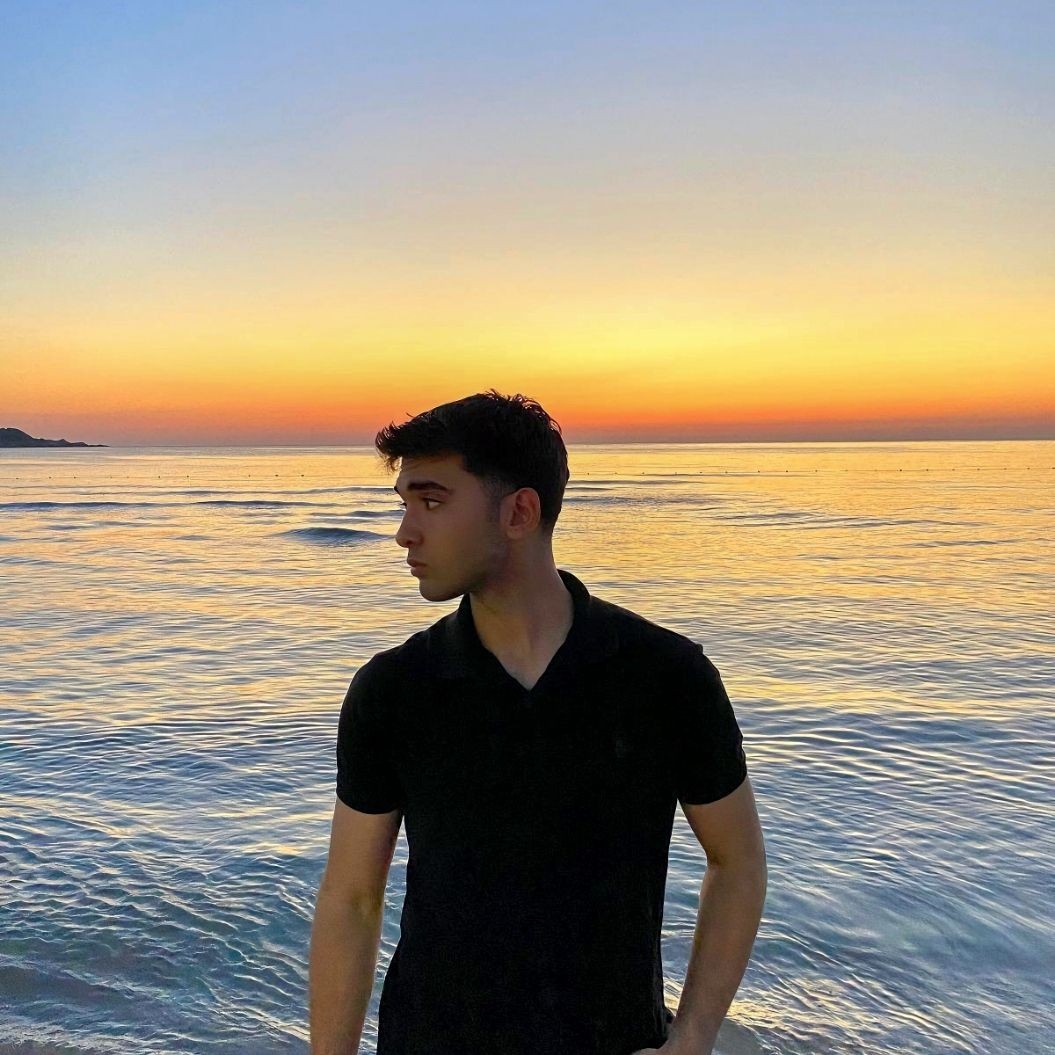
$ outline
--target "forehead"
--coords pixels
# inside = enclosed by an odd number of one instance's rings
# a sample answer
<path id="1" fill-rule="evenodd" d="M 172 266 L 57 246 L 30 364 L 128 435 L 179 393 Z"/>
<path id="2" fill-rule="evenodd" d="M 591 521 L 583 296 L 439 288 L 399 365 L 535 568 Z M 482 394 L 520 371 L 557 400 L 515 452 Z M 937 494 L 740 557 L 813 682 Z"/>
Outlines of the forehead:
<path id="1" fill-rule="evenodd" d="M 460 454 L 441 457 L 402 460 L 400 470 L 393 488 L 396 492 L 431 490 L 452 492 L 472 475 L 464 471 Z"/>

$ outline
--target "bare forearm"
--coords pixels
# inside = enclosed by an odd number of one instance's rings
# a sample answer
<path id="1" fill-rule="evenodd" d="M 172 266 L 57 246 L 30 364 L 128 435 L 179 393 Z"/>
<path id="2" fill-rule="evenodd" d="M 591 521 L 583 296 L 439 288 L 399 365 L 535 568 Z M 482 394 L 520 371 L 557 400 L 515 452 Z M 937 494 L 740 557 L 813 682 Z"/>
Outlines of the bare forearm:
<path id="1" fill-rule="evenodd" d="M 710 864 L 703 880 L 694 937 L 679 1007 L 671 1028 L 666 1050 L 682 1055 L 710 1055 L 720 1026 L 731 1004 L 747 966 L 762 914 L 767 883 L 765 863 L 761 861 L 734 866 Z"/>
<path id="2" fill-rule="evenodd" d="M 323 887 L 318 894 L 312 926 L 309 957 L 309 1026 L 311 1055 L 357 1055 L 373 985 L 380 940 L 383 906 L 370 909 L 355 909 L 345 901 L 327 894 Z"/>

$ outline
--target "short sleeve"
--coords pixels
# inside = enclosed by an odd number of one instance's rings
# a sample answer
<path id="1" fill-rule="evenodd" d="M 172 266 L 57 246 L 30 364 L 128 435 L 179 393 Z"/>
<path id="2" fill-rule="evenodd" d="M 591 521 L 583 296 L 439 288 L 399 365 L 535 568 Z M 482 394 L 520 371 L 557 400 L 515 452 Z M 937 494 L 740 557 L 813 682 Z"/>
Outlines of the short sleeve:
<path id="1" fill-rule="evenodd" d="M 671 688 L 669 741 L 673 784 L 677 796 L 683 803 L 701 804 L 719 800 L 737 789 L 747 775 L 746 759 L 742 744 L 742 734 L 718 670 L 694 641 L 687 663 Z"/>
<path id="2" fill-rule="evenodd" d="M 391 750 L 391 731 L 386 725 L 380 690 L 383 680 L 374 657 L 361 667 L 353 677 L 342 703 L 338 724 L 336 751 L 336 796 L 351 808 L 366 813 L 384 813 L 400 808 L 402 798 Z"/>

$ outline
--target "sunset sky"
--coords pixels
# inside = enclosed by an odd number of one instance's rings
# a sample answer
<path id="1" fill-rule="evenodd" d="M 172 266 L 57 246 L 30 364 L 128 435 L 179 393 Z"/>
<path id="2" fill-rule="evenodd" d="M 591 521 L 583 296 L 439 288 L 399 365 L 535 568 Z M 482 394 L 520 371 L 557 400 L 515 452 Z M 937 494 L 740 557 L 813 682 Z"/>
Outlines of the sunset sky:
<path id="1" fill-rule="evenodd" d="M 364 444 L 384 424 L 486 387 L 531 395 L 560 421 L 567 441 L 1055 437 L 1055 5 L 1048 3 L 443 3 L 0 2 L 0 221 L 0 423 L 40 436 L 112 444 Z"/>

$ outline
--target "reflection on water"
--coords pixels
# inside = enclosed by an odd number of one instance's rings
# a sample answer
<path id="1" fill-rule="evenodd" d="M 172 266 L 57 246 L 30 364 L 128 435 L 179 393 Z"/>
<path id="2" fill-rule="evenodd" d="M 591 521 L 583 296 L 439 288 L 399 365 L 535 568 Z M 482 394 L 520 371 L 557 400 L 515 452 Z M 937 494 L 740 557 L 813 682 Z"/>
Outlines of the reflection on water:
<path id="1" fill-rule="evenodd" d="M 719 1053 L 1034 1053 L 1055 1051 L 1055 947 L 1050 908 L 1055 661 L 1050 506 L 1055 443 L 1011 442 L 577 446 L 554 553 L 591 591 L 695 638 L 719 668 L 739 717 L 769 852 L 769 897 L 751 963 L 719 1039 Z M 306 1053 L 307 941 L 333 801 L 333 749 L 339 703 L 357 665 L 455 607 L 424 602 L 393 538 L 401 510 L 370 449 L 109 449 L 0 452 L 0 637 L 6 662 L 0 688 L 0 1052 Z M 672 847 L 663 935 L 668 1005 L 677 1007 L 704 865 L 701 851 L 679 812 Z M 400 834 L 364 1050 L 372 1050 L 379 983 L 397 939 L 407 845 Z"/>

